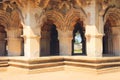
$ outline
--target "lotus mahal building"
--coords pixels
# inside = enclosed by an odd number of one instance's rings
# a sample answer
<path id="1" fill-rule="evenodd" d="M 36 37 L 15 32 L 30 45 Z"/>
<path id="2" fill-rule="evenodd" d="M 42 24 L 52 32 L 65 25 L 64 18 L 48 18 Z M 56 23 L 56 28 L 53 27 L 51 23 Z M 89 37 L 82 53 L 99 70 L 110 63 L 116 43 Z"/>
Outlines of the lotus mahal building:
<path id="1" fill-rule="evenodd" d="M 70 69 L 71 67 L 77 69 L 81 67 L 84 68 L 90 68 L 97 70 L 99 69 L 115 67 L 120 68 L 120 62 L 119 64 L 120 58 L 120 4 L 120 0 L 0 0 L 0 57 L 1 55 L 0 62 L 0 66 L 3 68 L 10 67 L 10 66 L 28 69 L 32 71 L 33 70 L 42 70 L 46 68 L 51 68 L 48 70 L 59 69 L 61 70 L 66 69 Z"/>

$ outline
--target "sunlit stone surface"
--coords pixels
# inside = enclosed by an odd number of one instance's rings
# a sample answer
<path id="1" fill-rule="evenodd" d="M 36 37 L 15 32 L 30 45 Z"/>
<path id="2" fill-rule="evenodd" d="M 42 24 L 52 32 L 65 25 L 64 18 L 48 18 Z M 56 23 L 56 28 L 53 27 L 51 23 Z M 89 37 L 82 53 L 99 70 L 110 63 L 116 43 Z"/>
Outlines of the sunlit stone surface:
<path id="1" fill-rule="evenodd" d="M 86 68 L 96 72 L 106 71 L 110 69 L 114 70 L 119 71 L 120 64 L 119 60 L 120 52 L 120 0 L 0 0 L 0 57 L 1 55 L 0 62 L 0 72 L 2 69 L 5 71 L 10 67 L 14 67 L 19 68 L 28 73 L 51 71 L 65 70 L 69 70 L 73 69 L 77 70 L 81 70 L 84 68 Z M 76 42 L 76 35 L 78 33 L 78 39 Z"/>

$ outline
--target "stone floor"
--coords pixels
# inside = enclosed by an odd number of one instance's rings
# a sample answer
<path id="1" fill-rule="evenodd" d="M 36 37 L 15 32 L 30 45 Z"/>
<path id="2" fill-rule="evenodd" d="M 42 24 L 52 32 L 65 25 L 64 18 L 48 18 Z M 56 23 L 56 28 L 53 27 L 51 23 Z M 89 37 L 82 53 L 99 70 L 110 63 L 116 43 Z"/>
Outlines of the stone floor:
<path id="1" fill-rule="evenodd" d="M 15 72 L 9 71 L 7 72 L 0 72 L 0 80 L 120 80 L 120 72 L 116 72 L 108 73 L 100 74 L 88 73 L 84 72 L 72 71 L 61 71 L 53 72 L 49 72 L 34 74 L 29 74 L 17 73 L 17 70 L 16 72 L 14 71 Z"/>

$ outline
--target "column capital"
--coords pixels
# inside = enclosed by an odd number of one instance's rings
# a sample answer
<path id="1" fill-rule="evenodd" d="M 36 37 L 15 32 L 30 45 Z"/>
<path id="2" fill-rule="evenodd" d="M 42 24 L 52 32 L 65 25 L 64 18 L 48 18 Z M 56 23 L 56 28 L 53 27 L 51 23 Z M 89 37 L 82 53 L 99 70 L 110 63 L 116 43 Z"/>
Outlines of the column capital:
<path id="1" fill-rule="evenodd" d="M 13 37 L 11 38 L 5 38 L 5 40 L 23 40 L 21 38 Z"/>
<path id="2" fill-rule="evenodd" d="M 94 57 L 102 57 L 102 39 L 104 35 L 105 34 L 85 34 L 86 38 L 87 50 L 87 56 Z"/>
<path id="3" fill-rule="evenodd" d="M 105 35 L 103 34 L 85 34 L 86 37 L 92 37 L 97 38 L 101 38 Z"/>
<path id="4" fill-rule="evenodd" d="M 25 39 L 35 39 L 36 38 L 37 39 L 42 38 L 38 35 L 29 35 L 31 36 L 25 35 L 21 35 L 21 37 L 23 37 Z"/>

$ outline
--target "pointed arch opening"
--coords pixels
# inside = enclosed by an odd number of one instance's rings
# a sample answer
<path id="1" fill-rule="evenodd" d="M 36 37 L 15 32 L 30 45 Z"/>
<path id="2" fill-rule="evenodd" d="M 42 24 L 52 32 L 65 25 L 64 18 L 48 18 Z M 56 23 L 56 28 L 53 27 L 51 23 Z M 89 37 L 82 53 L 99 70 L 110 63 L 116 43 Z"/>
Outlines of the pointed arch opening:
<path id="1" fill-rule="evenodd" d="M 74 27 L 73 34 L 72 47 L 72 54 L 75 55 L 86 55 L 86 43 L 85 32 L 85 28 L 83 26 L 83 22 L 77 22 Z"/>
<path id="2" fill-rule="evenodd" d="M 44 56 L 55 56 L 59 55 L 59 46 L 58 33 L 57 28 L 56 30 L 56 25 L 52 23 L 52 24 L 45 23 L 43 27 L 42 26 L 41 37 L 41 45 L 40 43 L 41 47 L 40 51 L 41 49 L 40 53 L 42 53 L 39 55 Z"/>
<path id="3" fill-rule="evenodd" d="M 0 25 L 0 56 L 6 56 L 7 54 L 7 42 L 6 37 L 7 39 L 7 34 L 5 30 L 5 27 L 2 25 Z"/>
<path id="4" fill-rule="evenodd" d="M 120 30 L 119 32 L 120 26 L 120 17 L 119 13 L 120 15 L 120 10 L 117 8 L 109 8 L 106 12 L 104 16 L 104 25 L 105 23 L 104 28 L 104 34 L 105 34 L 103 38 L 103 56 L 120 56 Z"/>
<path id="5" fill-rule="evenodd" d="M 59 44 L 58 35 L 58 31 L 56 29 L 56 25 L 52 24 L 54 25 L 51 25 L 51 29 L 50 40 L 50 55 L 59 55 Z"/>
<path id="6" fill-rule="evenodd" d="M 112 32 L 112 28 L 111 24 L 109 20 L 107 20 L 104 26 L 104 33 L 105 35 L 103 37 L 103 53 L 104 57 L 106 55 L 113 55 L 113 43 Z"/>

